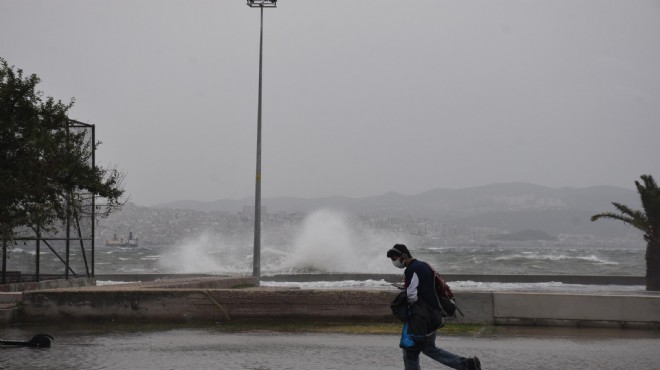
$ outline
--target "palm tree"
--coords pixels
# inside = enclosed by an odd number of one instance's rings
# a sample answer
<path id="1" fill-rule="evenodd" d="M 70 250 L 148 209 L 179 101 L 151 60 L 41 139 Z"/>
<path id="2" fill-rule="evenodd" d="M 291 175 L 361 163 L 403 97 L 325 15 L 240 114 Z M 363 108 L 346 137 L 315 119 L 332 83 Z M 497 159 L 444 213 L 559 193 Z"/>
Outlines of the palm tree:
<path id="1" fill-rule="evenodd" d="M 646 255 L 646 291 L 660 291 L 660 189 L 654 180 L 651 175 L 641 175 L 642 183 L 635 181 L 635 184 L 640 195 L 642 206 L 644 211 L 634 210 L 624 205 L 614 202 L 612 203 L 619 213 L 605 212 L 592 216 L 591 220 L 595 221 L 600 218 L 608 218 L 622 221 L 642 231 L 647 244 Z"/>

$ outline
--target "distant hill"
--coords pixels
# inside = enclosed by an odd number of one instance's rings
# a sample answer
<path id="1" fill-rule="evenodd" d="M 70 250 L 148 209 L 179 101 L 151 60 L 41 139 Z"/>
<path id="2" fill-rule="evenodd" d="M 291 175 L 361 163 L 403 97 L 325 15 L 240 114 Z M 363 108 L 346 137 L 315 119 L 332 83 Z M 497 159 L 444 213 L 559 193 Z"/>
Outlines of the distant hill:
<path id="1" fill-rule="evenodd" d="M 370 217 L 413 217 L 428 218 L 468 227 L 489 227 L 516 232 L 527 230 L 539 230 L 553 236 L 563 233 L 578 234 L 592 234 L 602 236 L 618 236 L 630 232 L 630 228 L 619 222 L 610 221 L 590 222 L 590 216 L 596 213 L 614 210 L 610 202 L 618 202 L 640 209 L 639 197 L 634 190 L 610 186 L 552 188 L 524 183 L 502 183 L 462 189 L 436 189 L 413 195 L 404 195 L 392 192 L 372 197 L 354 198 L 345 197 L 305 198 L 283 197 L 262 199 L 262 204 L 269 213 L 288 212 L 306 213 L 319 209 L 332 208 Z M 221 200 L 210 202 L 188 201 L 177 201 L 158 205 L 151 208 L 187 209 L 205 212 L 240 212 L 243 208 L 254 204 L 253 197 L 237 200 Z"/>
<path id="2" fill-rule="evenodd" d="M 611 202 L 620 202 L 635 207 L 639 202 L 637 193 L 630 189 L 608 186 L 599 186 L 580 188 L 552 188 L 523 183 L 508 183 L 506 184 L 495 184 L 462 189 L 436 189 L 413 195 L 407 195 L 391 192 L 376 196 L 359 198 L 339 197 L 310 198 L 279 197 L 262 199 L 262 204 L 271 212 L 307 212 L 323 208 L 343 209 L 362 214 L 381 214 L 385 216 L 411 216 L 438 217 L 454 219 L 496 212 L 583 210 L 594 212 L 612 210 Z M 235 200 L 227 199 L 207 202 L 183 200 L 156 205 L 150 208 L 186 209 L 206 212 L 240 212 L 244 206 L 252 206 L 254 201 L 252 197 Z"/>

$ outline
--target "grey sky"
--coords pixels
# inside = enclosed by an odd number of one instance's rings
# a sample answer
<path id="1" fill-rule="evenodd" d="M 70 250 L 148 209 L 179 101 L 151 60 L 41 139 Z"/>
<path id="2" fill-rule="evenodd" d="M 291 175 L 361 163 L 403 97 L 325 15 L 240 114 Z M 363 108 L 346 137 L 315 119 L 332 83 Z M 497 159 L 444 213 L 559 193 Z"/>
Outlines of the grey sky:
<path id="1" fill-rule="evenodd" d="M 439 187 L 454 188 L 518 181 L 554 187 L 604 185 L 631 187 L 642 173 L 660 174 L 660 2 L 636 0 L 478 1 L 430 1 L 280 0 L 277 9 L 266 9 L 264 16 L 263 196 L 367 196 L 392 191 L 411 194 Z M 259 10 L 247 8 L 244 0 L 172 1 L 0 0 L 0 56 L 23 71 L 40 75 L 44 94 L 64 100 L 77 98 L 71 117 L 97 126 L 97 138 L 103 142 L 97 156 L 97 163 L 126 171 L 125 190 L 139 206 L 183 199 L 213 200 L 254 195 L 258 66 Z"/>

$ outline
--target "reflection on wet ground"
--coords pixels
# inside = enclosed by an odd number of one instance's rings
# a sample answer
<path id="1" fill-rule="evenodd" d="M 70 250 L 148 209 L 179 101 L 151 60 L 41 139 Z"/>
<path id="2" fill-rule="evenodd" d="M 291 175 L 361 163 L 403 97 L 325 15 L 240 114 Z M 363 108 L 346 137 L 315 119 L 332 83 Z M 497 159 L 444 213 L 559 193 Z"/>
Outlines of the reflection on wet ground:
<path id="1" fill-rule="evenodd" d="M 6 326 L 0 328 L 0 338 L 24 340 L 39 332 L 46 332 L 56 337 L 50 349 L 9 348 L 0 346 L 0 369 L 224 369 L 402 369 L 402 364 L 397 335 L 361 335 L 282 333 L 269 332 L 227 333 L 214 326 L 149 326 L 97 324 L 71 326 L 55 325 Z M 590 328 L 508 327 L 488 327 L 478 334 L 466 336 L 457 335 L 447 336 L 440 331 L 437 341 L 438 346 L 464 356 L 479 355 L 484 369 L 657 369 L 660 362 L 660 330 L 621 330 Z M 427 358 L 422 358 L 422 368 L 440 368 L 440 365 Z"/>

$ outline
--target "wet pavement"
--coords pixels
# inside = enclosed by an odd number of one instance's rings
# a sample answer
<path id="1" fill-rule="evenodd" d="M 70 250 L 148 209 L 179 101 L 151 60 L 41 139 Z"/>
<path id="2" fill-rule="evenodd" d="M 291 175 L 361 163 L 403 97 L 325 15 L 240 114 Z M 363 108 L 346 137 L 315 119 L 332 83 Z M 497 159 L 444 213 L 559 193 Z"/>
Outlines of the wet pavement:
<path id="1" fill-rule="evenodd" d="M 38 332 L 46 332 L 56 337 L 49 349 L 11 348 L 0 346 L 0 370 L 60 369 L 246 369 L 255 370 L 278 369 L 346 369 L 383 370 L 403 368 L 397 335 L 306 334 L 265 332 L 231 333 L 220 331 L 215 327 L 179 328 L 146 328 L 92 324 L 71 326 L 18 326 L 0 327 L 0 338 L 26 340 Z M 484 369 L 660 369 L 660 331 L 598 329 L 505 327 L 498 327 L 475 335 L 447 336 L 440 331 L 436 344 L 441 347 L 464 356 L 479 355 Z M 422 356 L 421 363 L 423 369 L 440 369 L 445 367 Z"/>

